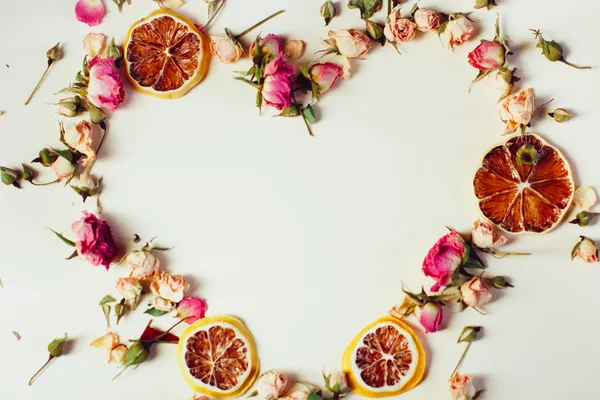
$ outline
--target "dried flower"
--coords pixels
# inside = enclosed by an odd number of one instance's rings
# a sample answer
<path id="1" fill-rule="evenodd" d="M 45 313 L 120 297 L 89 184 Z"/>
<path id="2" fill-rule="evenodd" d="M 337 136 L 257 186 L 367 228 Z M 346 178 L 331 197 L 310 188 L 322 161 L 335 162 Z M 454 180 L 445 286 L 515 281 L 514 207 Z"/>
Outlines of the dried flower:
<path id="1" fill-rule="evenodd" d="M 322 18 L 323 17 L 325 22 L 325 26 L 328 26 L 330 22 L 336 15 L 336 9 L 332 1 L 333 0 L 328 0 L 321 6 L 320 10 L 320 14 Z"/>
<path id="2" fill-rule="evenodd" d="M 500 117 L 506 125 L 503 135 L 514 133 L 518 129 L 525 130 L 526 126 L 528 126 L 535 112 L 535 97 L 533 89 L 526 89 L 515 95 L 508 96 L 502 105 L 500 112 Z"/>
<path id="3" fill-rule="evenodd" d="M 264 73 L 264 83 L 261 91 L 263 100 L 269 105 L 279 110 L 290 107 L 292 100 L 292 79 L 294 75 L 294 67 L 286 63 L 284 55 L 280 55 L 265 66 Z"/>
<path id="4" fill-rule="evenodd" d="M 496 0 L 475 0 L 474 7 L 476 9 L 486 8 L 489 9 L 497 5 Z"/>
<path id="5" fill-rule="evenodd" d="M 191 297 L 187 297 L 182 300 L 179 304 L 177 308 L 177 317 L 185 321 L 186 323 L 191 324 L 200 319 L 204 318 L 206 312 L 208 308 L 208 306 L 205 300 L 200 298 Z"/>
<path id="6" fill-rule="evenodd" d="M 101 20 L 105 13 L 105 8 L 102 0 L 79 0 L 75 6 L 75 12 L 77 20 L 84 23 L 88 24 L 88 26 L 95 26 L 99 24 Z"/>
<path id="7" fill-rule="evenodd" d="M 413 39 L 415 36 L 417 24 L 410 19 L 401 17 L 400 12 L 394 12 L 388 16 L 388 20 L 384 30 L 384 34 L 388 41 L 393 42 L 407 42 Z"/>
<path id="8" fill-rule="evenodd" d="M 258 379 L 256 386 L 256 390 L 259 396 L 265 400 L 277 400 L 285 391 L 288 381 L 287 375 L 278 371 L 272 370 L 264 373 Z"/>
<path id="9" fill-rule="evenodd" d="M 41 85 L 47 75 L 50 68 L 55 62 L 59 60 L 61 56 L 60 49 L 60 42 L 51 48 L 46 52 L 47 62 L 47 66 L 45 71 L 42 76 L 25 103 L 27 106 Z"/>
<path id="10" fill-rule="evenodd" d="M 86 156 L 86 160 L 90 161 L 96 159 L 96 152 L 92 145 L 92 140 L 93 126 L 88 121 L 82 120 L 67 130 L 61 133 L 61 139 L 71 150 L 76 151 Z"/>
<path id="11" fill-rule="evenodd" d="M 578 257 L 582 259 L 586 263 L 594 263 L 598 261 L 598 257 L 599 253 L 598 247 L 595 242 L 591 239 L 580 235 L 580 241 L 576 244 L 572 250 L 571 255 L 572 260 Z"/>
<path id="12" fill-rule="evenodd" d="M 499 68 L 501 66 L 505 63 L 505 47 L 500 43 L 496 41 L 486 41 L 477 46 L 468 56 L 469 64 L 482 71 L 488 71 Z"/>
<path id="13" fill-rule="evenodd" d="M 575 192 L 573 202 L 576 207 L 584 211 L 587 211 L 595 205 L 597 201 L 597 197 L 595 191 L 592 187 L 587 186 L 583 187 L 579 187 Z"/>
<path id="14" fill-rule="evenodd" d="M 118 108 L 123 102 L 125 97 L 124 86 L 119 73 L 114 68 L 114 59 L 110 58 L 104 58 L 97 56 L 91 59 L 87 65 L 89 71 L 88 98 L 95 106 L 105 108 L 112 112 Z"/>
<path id="15" fill-rule="evenodd" d="M 472 279 L 466 282 L 461 285 L 461 293 L 463 302 L 469 306 L 475 308 L 483 306 L 489 303 L 492 299 L 492 294 L 491 290 L 489 286 L 485 281 L 485 280 L 479 277 L 473 277 Z"/>
<path id="16" fill-rule="evenodd" d="M 94 33 L 90 33 L 83 39 L 83 47 L 85 52 L 88 56 L 93 57 L 100 54 L 104 46 L 105 38 L 104 34 Z"/>
<path id="17" fill-rule="evenodd" d="M 577 214 L 575 219 L 568 221 L 572 224 L 576 224 L 582 227 L 591 225 L 596 218 L 599 214 L 599 213 L 592 212 L 586 211 L 582 211 Z"/>
<path id="18" fill-rule="evenodd" d="M 226 30 L 227 35 L 210 35 L 210 51 L 212 55 L 216 57 L 222 62 L 226 64 L 237 62 L 243 53 L 243 49 L 240 43 Z"/>
<path id="19" fill-rule="evenodd" d="M 565 122 L 573 117 L 573 115 L 566 110 L 562 108 L 558 108 L 553 112 L 548 113 L 549 116 L 559 123 Z"/>
<path id="20" fill-rule="evenodd" d="M 325 383 L 326 388 L 332 393 L 342 396 L 350 392 L 348 385 L 346 376 L 344 372 L 340 371 L 333 371 L 326 375 L 323 375 Z"/>
<path id="21" fill-rule="evenodd" d="M 73 175 L 75 171 L 75 167 L 71 160 L 60 155 L 50 166 L 55 174 L 56 176 L 56 183 L 66 178 L 70 179 Z"/>
<path id="22" fill-rule="evenodd" d="M 69 338 L 66 332 L 64 338 L 57 338 L 52 341 L 48 346 L 49 357 L 47 362 L 33 375 L 29 382 L 30 386 L 39 373 L 55 358 L 62 356 L 64 353 L 65 344 Z"/>
<path id="23" fill-rule="evenodd" d="M 177 304 L 183 300 L 185 292 L 187 291 L 189 285 L 185 279 L 180 275 L 171 275 L 165 272 L 160 271 L 155 274 L 153 282 L 151 284 L 150 289 L 155 296 L 163 301 L 164 305 L 162 311 L 169 311 L 174 308 L 173 303 Z M 170 307 L 167 307 L 167 302 L 171 304 Z M 165 310 L 165 308 L 170 308 L 169 310 Z"/>
<path id="24" fill-rule="evenodd" d="M 329 31 L 329 39 L 324 42 L 330 46 L 328 50 L 325 50 L 325 54 L 336 53 L 349 58 L 357 58 L 363 56 L 369 51 L 371 43 L 369 37 L 362 31 L 358 29 L 348 29 L 350 30 Z"/>
<path id="25" fill-rule="evenodd" d="M 381 25 L 375 22 L 370 20 L 366 20 L 366 33 L 372 40 L 377 41 L 382 45 L 384 45 L 386 39 L 384 33 L 384 26 Z"/>
<path id="26" fill-rule="evenodd" d="M 303 55 L 305 44 L 302 40 L 291 40 L 287 42 L 284 51 L 284 55 L 287 59 L 291 61 L 299 59 Z"/>
<path id="27" fill-rule="evenodd" d="M 534 33 L 535 39 L 538 39 L 537 47 L 542 49 L 542 53 L 549 61 L 554 62 L 559 61 L 577 69 L 591 69 L 591 66 L 579 66 L 572 64 L 564 59 L 562 46 L 558 43 L 554 41 L 547 41 L 543 38 L 542 33 L 538 30 L 530 29 Z"/>
<path id="28" fill-rule="evenodd" d="M 74 96 L 76 97 L 71 97 L 60 99 L 57 105 L 57 114 L 67 117 L 71 118 L 77 116 L 81 107 L 81 102 L 79 96 Z"/>
<path id="29" fill-rule="evenodd" d="M 415 315 L 420 324 L 422 325 L 426 333 L 433 333 L 438 331 L 442 322 L 443 318 L 443 311 L 442 307 L 438 304 L 433 302 L 429 302 L 421 306 L 415 307 Z"/>
<path id="30" fill-rule="evenodd" d="M 467 326 L 465 327 L 464 327 L 457 341 L 457 343 L 466 342 L 472 342 L 476 340 L 478 333 L 483 329 L 479 326 Z"/>
<path id="31" fill-rule="evenodd" d="M 489 249 L 497 247 L 504 245 L 507 241 L 506 237 L 501 235 L 496 232 L 490 223 L 478 220 L 474 222 L 474 227 L 471 233 L 471 238 L 474 245 L 482 249 Z"/>
<path id="32" fill-rule="evenodd" d="M 338 78 L 342 77 L 343 73 L 342 67 L 334 63 L 328 62 L 317 62 L 319 63 L 312 64 L 309 68 L 309 74 L 312 81 L 318 86 L 319 95 L 325 92 L 331 88 Z"/>
<path id="33" fill-rule="evenodd" d="M 95 266 L 102 265 L 108 270 L 117 252 L 117 246 L 114 240 L 111 229 L 107 222 L 99 219 L 93 214 L 83 210 L 84 217 L 72 224 L 72 229 L 77 239 L 75 240 L 78 254 L 86 259 Z"/>
<path id="34" fill-rule="evenodd" d="M 131 310 L 135 310 L 139 302 L 140 297 L 142 293 L 142 286 L 139 280 L 135 278 L 127 277 L 123 277 L 118 279 L 115 287 L 121 296 L 125 299 L 125 303 Z"/>
<path id="35" fill-rule="evenodd" d="M 457 13 L 450 15 L 449 20 L 441 25 L 438 30 L 439 36 L 443 43 L 445 43 L 448 48 L 453 50 L 456 46 L 462 45 L 466 41 L 470 39 L 474 32 L 475 27 L 472 21 L 464 14 Z"/>
<path id="36" fill-rule="evenodd" d="M 156 256 L 149 250 L 137 250 L 129 252 L 122 260 L 121 263 L 130 269 L 130 277 L 140 280 L 152 277 L 158 272 L 160 266 L 160 262 Z"/>
<path id="37" fill-rule="evenodd" d="M 433 10 L 429 9 L 418 9 L 414 12 L 413 17 L 419 31 L 426 32 L 430 32 L 437 31 L 441 24 L 442 20 L 441 15 Z"/>
<path id="38" fill-rule="evenodd" d="M 512 90 L 514 86 L 514 84 L 520 80 L 520 78 L 514 75 L 515 69 L 510 69 L 506 67 L 502 67 L 491 71 L 487 74 L 485 78 L 485 82 L 486 86 L 502 92 L 500 99 L 501 100 L 508 96 Z"/>
<path id="39" fill-rule="evenodd" d="M 475 388 L 472 382 L 471 376 L 458 373 L 455 373 L 449 380 L 449 386 L 451 395 L 453 400 L 474 400 L 477 393 Z"/>
<path id="40" fill-rule="evenodd" d="M 11 185 L 18 188 L 22 188 L 21 187 L 18 181 L 19 177 L 18 173 L 14 170 L 9 168 L 0 166 L 0 178 L 4 184 L 8 186 Z"/>
<path id="41" fill-rule="evenodd" d="M 439 291 L 441 287 L 446 286 L 450 283 L 455 270 L 464 262 L 468 252 L 467 246 L 462 237 L 457 232 L 453 230 L 438 240 L 434 246 L 429 251 L 423 262 L 422 268 L 423 272 L 426 276 L 431 277 L 436 280 L 436 284 L 430 290 L 434 292 Z"/>

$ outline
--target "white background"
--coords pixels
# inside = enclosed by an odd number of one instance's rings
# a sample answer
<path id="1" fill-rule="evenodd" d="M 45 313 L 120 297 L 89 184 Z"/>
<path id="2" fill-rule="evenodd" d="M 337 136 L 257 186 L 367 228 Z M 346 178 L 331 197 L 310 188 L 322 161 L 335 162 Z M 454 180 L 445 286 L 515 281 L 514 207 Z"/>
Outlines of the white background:
<path id="1" fill-rule="evenodd" d="M 420 270 L 422 258 L 448 225 L 467 234 L 477 216 L 471 178 L 484 151 L 501 139 L 502 124 L 498 117 L 497 93 L 479 83 L 469 96 L 467 88 L 476 71 L 467 64 L 467 53 L 477 45 L 476 39 L 452 52 L 444 50 L 433 33 L 403 45 L 401 57 L 389 46 L 375 45 L 364 61 L 353 62 L 353 76 L 326 94 L 319 105 L 319 122 L 313 126 L 316 137 L 308 137 L 301 121 L 257 116 L 252 88 L 232 79 L 232 71 L 249 68 L 248 58 L 229 66 L 213 60 L 206 80 L 180 100 L 165 101 L 135 93 L 127 86 L 125 103 L 110 119 L 111 130 L 94 171 L 104 177 L 103 217 L 110 221 L 123 252 L 131 248 L 134 232 L 147 239 L 159 234 L 159 243 L 176 249 L 159 255 L 164 269 L 189 278 L 193 294 L 208 299 L 210 315 L 225 313 L 241 317 L 256 337 L 263 369 L 277 368 L 318 384 L 322 368 L 339 368 L 342 352 L 355 334 L 401 298 L 402 281 L 415 291 L 426 281 Z M 0 313 L 0 399 L 185 399 L 192 394 L 178 372 L 174 347 L 160 346 L 150 360 L 111 383 L 116 368 L 106 363 L 105 354 L 88 346 L 91 340 L 104 333 L 105 323 L 98 302 L 125 271 L 96 268 L 81 260 L 64 261 L 71 251 L 43 227 L 51 227 L 67 234 L 84 207 L 95 211 L 94 200 L 82 206 L 79 196 L 61 185 L 39 188 L 28 185 L 22 190 L 0 187 Z M 582 228 L 565 223 L 549 235 L 516 238 L 505 249 L 534 252 L 535 256 L 489 261 L 489 273 L 507 275 L 516 287 L 496 294 L 484 317 L 471 310 L 445 318 L 442 332 L 422 336 L 430 357 L 426 379 L 404 399 L 447 399 L 447 379 L 464 347 L 455 341 L 464 325 L 481 324 L 486 328 L 482 339 L 473 345 L 460 371 L 473 374 L 486 399 L 597 399 L 600 395 L 598 326 L 598 266 L 569 261 L 569 252 L 581 233 L 600 240 L 598 226 Z M 552 107 L 570 108 L 576 118 L 560 126 L 539 111 L 532 128 L 562 149 L 571 162 L 578 184 L 600 187 L 598 164 L 598 99 L 600 57 L 596 27 L 600 5 L 592 0 L 569 4 L 556 0 L 497 0 L 501 4 L 491 12 L 480 10 L 471 15 L 483 25 L 479 38 L 492 39 L 496 12 L 516 54 L 511 58 L 525 87 L 534 87 L 540 104 L 555 97 Z M 72 80 L 83 56 L 81 41 L 90 30 L 123 40 L 129 25 L 157 7 L 151 0 L 135 0 L 119 14 L 113 2 L 104 0 L 108 11 L 101 25 L 91 29 L 75 20 L 74 1 L 4 1 L 0 15 L 0 111 L 0 164 L 14 168 L 33 159 L 41 147 L 59 144 L 53 94 Z M 236 33 L 282 7 L 288 11 L 261 29 L 307 41 L 306 62 L 328 32 L 318 14 L 321 0 L 230 1 L 210 31 L 219 32 L 226 26 Z M 580 71 L 544 60 L 528 28 L 541 28 L 548 38 L 562 41 L 571 62 L 594 65 L 593 71 Z M 26 381 L 47 358 L 46 343 L 66 332 L 74 339 L 67 356 L 57 359 L 29 388 Z M 28 108 L 22 105 L 45 67 L 45 51 L 60 40 L 64 54 Z M 117 328 L 123 339 L 136 338 L 146 323 L 143 303 L 135 316 L 126 317 Z M 339 14 L 329 28 L 363 27 L 357 13 L 338 1 Z M 191 0 L 179 11 L 199 22 L 206 23 L 206 5 L 202 0 Z M 470 11 L 471 1 L 422 1 L 445 12 Z M 156 323 L 168 327 L 175 319 L 165 316 Z M 10 331 L 17 330 L 24 338 L 17 342 Z"/>

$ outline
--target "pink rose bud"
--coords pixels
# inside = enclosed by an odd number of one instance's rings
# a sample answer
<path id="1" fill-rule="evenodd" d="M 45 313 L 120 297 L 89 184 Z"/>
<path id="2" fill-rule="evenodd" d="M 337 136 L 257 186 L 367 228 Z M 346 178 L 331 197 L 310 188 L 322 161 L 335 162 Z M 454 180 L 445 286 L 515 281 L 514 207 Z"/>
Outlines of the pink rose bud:
<path id="1" fill-rule="evenodd" d="M 274 370 L 263 373 L 259 378 L 256 386 L 256 390 L 259 396 L 266 400 L 275 400 L 279 398 L 284 392 L 288 383 L 288 378 L 286 374 Z"/>
<path id="2" fill-rule="evenodd" d="M 119 74 L 114 68 L 114 59 L 110 58 L 103 58 L 99 56 L 94 56 L 88 63 L 89 75 L 88 94 L 88 98 L 95 106 L 106 109 L 112 112 L 118 108 L 123 102 L 125 97 L 124 86 Z"/>
<path id="3" fill-rule="evenodd" d="M 102 34 L 94 33 L 90 33 L 83 39 L 83 46 L 84 50 L 88 56 L 93 57 L 101 53 L 104 46 L 105 36 Z"/>
<path id="4" fill-rule="evenodd" d="M 291 105 L 292 99 L 291 91 L 292 89 L 292 79 L 294 75 L 294 67 L 285 63 L 285 57 L 281 54 L 265 66 L 264 77 L 264 81 L 262 91 L 262 98 L 267 104 L 279 110 L 287 108 Z"/>
<path id="5" fill-rule="evenodd" d="M 432 10 L 428 9 L 417 9 L 413 16 L 418 30 L 424 32 L 428 32 L 437 31 L 441 23 L 442 18 L 440 14 Z"/>
<path id="6" fill-rule="evenodd" d="M 452 14 L 449 20 L 442 31 L 439 35 L 442 42 L 446 44 L 448 48 L 452 49 L 456 46 L 463 44 L 466 41 L 470 39 L 474 32 L 475 28 L 473 23 L 465 14 Z"/>
<path id="7" fill-rule="evenodd" d="M 505 60 L 505 54 L 506 50 L 503 44 L 495 41 L 491 41 L 489 42 L 484 42 L 477 46 L 473 51 L 469 53 L 468 58 L 469 64 L 478 69 L 484 71 L 489 71 L 498 68 L 504 64 Z"/>
<path id="8" fill-rule="evenodd" d="M 111 229 L 107 222 L 99 219 L 93 214 L 83 210 L 84 217 L 72 224 L 72 230 L 76 237 L 76 245 L 78 254 L 86 259 L 95 266 L 102 265 L 108 270 L 113 260 L 117 253 L 117 246 L 114 240 Z"/>
<path id="9" fill-rule="evenodd" d="M 415 36 L 417 25 L 411 20 L 407 18 L 402 18 L 398 12 L 389 15 L 387 23 L 384 29 L 384 34 L 388 41 L 393 42 L 407 42 L 413 39 Z"/>
<path id="10" fill-rule="evenodd" d="M 219 59 L 223 63 L 227 64 L 237 62 L 243 54 L 243 49 L 239 42 L 229 35 L 210 35 L 210 50 L 211 54 Z"/>
<path id="11" fill-rule="evenodd" d="M 471 376 L 467 375 L 463 375 L 459 373 L 455 373 L 449 380 L 449 386 L 451 395 L 453 400 L 468 400 L 473 398 L 476 394 L 476 390 L 472 382 Z"/>
<path id="12" fill-rule="evenodd" d="M 438 331 L 442 322 L 443 318 L 443 311 L 440 305 L 430 302 L 422 306 L 418 306 L 415 310 L 415 315 L 420 324 L 422 325 L 426 333 L 433 333 Z"/>
<path id="13" fill-rule="evenodd" d="M 77 20 L 84 23 L 88 24 L 88 26 L 94 26 L 99 24 L 101 20 L 105 13 L 105 8 L 102 0 L 79 0 L 75 6 L 75 12 Z"/>
<path id="14" fill-rule="evenodd" d="M 340 371 L 331 371 L 328 375 L 324 376 L 326 388 L 332 393 L 339 394 L 347 394 L 350 390 L 348 386 L 347 379 L 345 373 Z"/>
<path id="15" fill-rule="evenodd" d="M 333 46 L 332 51 L 348 58 L 357 58 L 363 56 L 369 51 L 371 44 L 369 37 L 362 31 L 358 29 L 351 29 L 347 30 L 333 31 L 329 32 L 329 39 L 326 43 Z"/>
<path id="16" fill-rule="evenodd" d="M 319 93 L 323 93 L 330 89 L 335 82 L 338 78 L 342 77 L 343 73 L 343 69 L 338 65 L 334 63 L 328 62 L 320 62 L 312 65 L 309 69 L 309 74 L 312 81 L 316 83 L 319 89 Z"/>
<path id="17" fill-rule="evenodd" d="M 589 263 L 593 263 L 598 262 L 599 249 L 596 244 L 592 239 L 582 236 L 580 236 L 581 240 L 576 244 L 571 253 L 571 258 L 573 259 L 577 257 L 581 258 L 584 262 Z"/>
<path id="18" fill-rule="evenodd" d="M 472 279 L 462 284 L 461 288 L 461 292 L 464 303 L 471 307 L 478 307 L 483 306 L 489 303 L 492 299 L 492 294 L 491 290 L 489 286 L 482 278 L 478 277 L 473 277 Z"/>
<path id="19" fill-rule="evenodd" d="M 482 249 L 489 249 L 501 246 L 507 242 L 507 238 L 499 234 L 495 231 L 490 223 L 483 221 L 479 220 L 475 222 L 474 227 L 471 234 L 472 243 L 476 246 Z"/>
<path id="20" fill-rule="evenodd" d="M 177 317 L 183 320 L 184 318 L 186 323 L 191 324 L 200 319 L 204 318 L 206 312 L 208 308 L 207 302 L 203 299 L 192 297 L 187 297 L 182 300 L 179 304 L 177 308 Z"/>
<path id="21" fill-rule="evenodd" d="M 525 130 L 523 129 L 529 124 L 534 114 L 535 108 L 535 98 L 533 89 L 526 89 L 515 95 L 507 97 L 502 106 L 500 113 L 500 117 L 506 125 L 504 135 L 513 133 L 519 129 Z"/>
<path id="22" fill-rule="evenodd" d="M 439 291 L 441 287 L 446 286 L 451 282 L 452 276 L 455 270 L 462 264 L 467 253 L 467 246 L 462 237 L 455 231 L 451 231 L 441 238 L 429 251 L 423 262 L 422 270 L 425 275 L 436 280 L 436 284 L 430 290 L 434 292 Z"/>
<path id="23" fill-rule="evenodd" d="M 281 51 L 281 40 L 279 36 L 274 34 L 268 34 L 261 38 L 259 42 L 263 57 L 264 56 L 269 56 L 273 58 L 279 55 Z M 255 43 L 252 43 L 249 51 L 252 55 L 255 47 Z"/>

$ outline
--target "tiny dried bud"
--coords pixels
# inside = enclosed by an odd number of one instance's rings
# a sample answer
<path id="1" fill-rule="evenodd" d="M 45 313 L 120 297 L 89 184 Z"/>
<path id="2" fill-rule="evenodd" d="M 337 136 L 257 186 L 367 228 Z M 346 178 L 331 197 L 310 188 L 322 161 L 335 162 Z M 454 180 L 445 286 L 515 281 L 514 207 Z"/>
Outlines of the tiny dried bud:
<path id="1" fill-rule="evenodd" d="M 105 120 L 106 118 L 106 114 L 99 108 L 94 105 L 90 102 L 89 103 L 88 101 L 87 106 L 89 110 L 90 118 L 90 122 L 94 124 L 99 124 Z"/>
<path id="2" fill-rule="evenodd" d="M 108 47 L 107 52 L 107 56 L 116 60 L 120 60 L 123 56 L 123 52 L 120 46 L 116 45 L 114 37 Z"/>
<path id="3" fill-rule="evenodd" d="M 540 157 L 539 154 L 533 145 L 527 144 L 520 147 L 517 152 L 517 156 L 516 161 L 519 166 L 526 165 L 535 165 Z"/>
<path id="4" fill-rule="evenodd" d="M 382 26 L 377 23 L 370 20 L 365 20 L 366 26 L 366 31 L 368 35 L 372 40 L 380 42 L 383 46 L 385 43 L 385 38 L 383 34 L 383 30 L 384 30 L 383 26 Z"/>
<path id="5" fill-rule="evenodd" d="M 565 122 L 573 117 L 573 115 L 566 110 L 561 108 L 557 108 L 554 112 L 548 113 L 549 116 L 559 123 Z"/>
<path id="6" fill-rule="evenodd" d="M 57 114 L 67 117 L 71 118 L 77 116 L 79 111 L 80 101 L 79 97 L 71 97 L 69 98 L 65 98 L 60 100 L 57 104 Z"/>
<path id="7" fill-rule="evenodd" d="M 60 59 L 60 42 L 53 47 L 48 50 L 46 54 L 48 60 L 52 62 L 57 61 Z"/>
<path id="8" fill-rule="evenodd" d="M 496 276 L 489 280 L 489 281 L 494 287 L 498 289 L 502 289 L 508 287 L 515 287 L 508 282 L 507 282 L 505 278 L 501 276 Z"/>
<path id="9" fill-rule="evenodd" d="M 577 224 L 581 227 L 588 226 L 593 222 L 598 215 L 598 213 L 591 212 L 587 211 L 582 211 L 577 214 L 575 219 L 568 221 L 572 224 Z"/>
<path id="10" fill-rule="evenodd" d="M 595 242 L 591 239 L 584 236 L 580 236 L 580 241 L 576 243 L 571 252 L 571 259 L 573 260 L 577 256 L 581 258 L 584 262 L 589 263 L 593 263 L 598 262 L 598 254 L 599 252 L 598 247 Z"/>
<path id="11" fill-rule="evenodd" d="M 52 341 L 48 346 L 48 350 L 50 354 L 54 357 L 58 357 L 63 355 L 64 354 L 64 350 L 65 344 L 68 339 L 68 336 L 66 332 L 64 338 L 57 338 Z"/>
<path id="12" fill-rule="evenodd" d="M 49 149 L 48 148 L 44 148 L 39 152 L 39 156 L 38 159 L 37 159 L 32 162 L 40 162 L 44 167 L 48 167 L 52 165 L 58 158 L 58 155 Z"/>
<path id="13" fill-rule="evenodd" d="M 141 342 L 136 342 L 132 344 L 128 350 L 123 363 L 126 366 L 138 365 L 144 362 L 148 358 L 150 354 L 149 350 L 147 346 Z"/>
<path id="14" fill-rule="evenodd" d="M 22 163 L 23 173 L 23 178 L 25 181 L 32 182 L 32 181 L 35 177 L 35 174 L 33 170 L 29 167 L 26 164 Z"/>
<path id="15" fill-rule="evenodd" d="M 321 6 L 320 13 L 321 17 L 323 17 L 325 21 L 325 26 L 327 26 L 330 22 L 336 15 L 336 10 L 335 6 L 332 1 L 333 0 L 328 0 Z"/>
<path id="16" fill-rule="evenodd" d="M 467 326 L 465 327 L 464 327 L 458 339 L 457 343 L 466 342 L 472 342 L 477 338 L 477 334 L 481 331 L 482 327 L 478 326 Z"/>
<path id="17" fill-rule="evenodd" d="M 118 324 L 120 320 L 125 314 L 127 310 L 127 309 L 124 303 L 125 301 L 125 299 L 123 299 L 123 300 L 115 305 L 115 314 L 117 318 L 116 324 L 117 323 Z"/>
<path id="18" fill-rule="evenodd" d="M 20 188 L 20 186 L 18 182 L 19 176 L 17 172 L 9 168 L 3 167 L 0 166 L 0 176 L 2 183 L 3 183 L 8 186 L 11 185 L 16 186 L 14 187 Z"/>
<path id="19" fill-rule="evenodd" d="M 494 0 L 475 0 L 474 7 L 476 9 L 480 9 L 485 7 L 485 8 L 489 9 L 492 7 L 497 5 L 496 1 Z"/>
<path id="20" fill-rule="evenodd" d="M 536 39 L 538 39 L 537 47 L 542 49 L 542 53 L 549 61 L 554 62 L 559 61 L 564 63 L 574 68 L 579 69 L 592 69 L 588 66 L 578 66 L 570 63 L 565 60 L 563 56 L 563 51 L 562 46 L 558 43 L 554 41 L 548 41 L 543 38 L 542 34 L 539 30 L 535 30 L 531 30 L 534 34 Z"/>

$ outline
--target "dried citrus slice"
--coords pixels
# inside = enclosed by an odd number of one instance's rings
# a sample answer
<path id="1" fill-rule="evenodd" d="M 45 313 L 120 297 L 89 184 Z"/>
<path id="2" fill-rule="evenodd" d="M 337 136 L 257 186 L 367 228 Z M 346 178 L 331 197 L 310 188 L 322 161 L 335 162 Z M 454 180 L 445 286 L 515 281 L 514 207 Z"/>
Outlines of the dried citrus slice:
<path id="1" fill-rule="evenodd" d="M 574 194 L 574 184 L 570 168 L 567 161 L 560 151 L 536 135 L 528 134 L 514 136 L 489 150 L 482 159 L 481 165 L 474 176 L 474 188 L 478 201 L 479 210 L 484 217 L 504 231 L 517 234 L 548 232 L 557 226 L 568 210 Z M 535 155 L 534 159 L 523 158 L 524 148 L 529 152 L 527 156 Z"/>
<path id="2" fill-rule="evenodd" d="M 194 391 L 218 398 L 238 397 L 244 394 L 252 385 L 256 379 L 259 367 L 259 362 L 253 337 L 241 321 L 233 317 L 221 315 L 200 319 L 188 327 L 181 336 L 178 347 L 178 360 L 181 371 L 186 381 Z"/>
<path id="3" fill-rule="evenodd" d="M 349 345 L 343 357 L 343 370 L 347 375 L 352 389 L 360 395 L 373 398 L 399 395 L 413 388 L 419 384 L 424 374 L 426 358 L 422 345 L 412 329 L 404 322 L 393 317 L 386 316 L 378 319 L 363 329 Z"/>
<path id="4" fill-rule="evenodd" d="M 161 98 L 176 98 L 181 96 L 201 81 L 207 69 L 208 61 L 207 41 L 203 33 L 198 30 L 192 22 L 167 8 L 161 8 L 133 24 L 129 30 L 124 44 L 125 64 L 127 75 L 132 84 L 138 91 Z"/>

